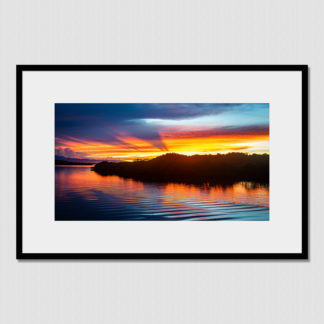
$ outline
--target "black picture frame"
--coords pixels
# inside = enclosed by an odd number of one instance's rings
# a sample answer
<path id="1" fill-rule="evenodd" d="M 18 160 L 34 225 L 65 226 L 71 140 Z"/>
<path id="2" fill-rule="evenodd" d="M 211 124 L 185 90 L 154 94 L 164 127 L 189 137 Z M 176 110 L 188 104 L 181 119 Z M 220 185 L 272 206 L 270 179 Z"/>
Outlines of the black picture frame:
<path id="1" fill-rule="evenodd" d="M 16 68 L 16 259 L 93 259 L 132 260 L 140 259 L 145 260 L 255 260 L 307 260 L 309 256 L 308 233 L 308 65 L 17 65 Z M 23 253 L 23 191 L 22 176 L 23 162 L 22 158 L 23 142 L 22 132 L 23 122 L 22 118 L 23 100 L 23 71 L 298 71 L 302 73 L 302 154 L 301 158 L 302 164 L 302 201 L 300 202 L 302 206 L 302 248 L 300 253 Z"/>

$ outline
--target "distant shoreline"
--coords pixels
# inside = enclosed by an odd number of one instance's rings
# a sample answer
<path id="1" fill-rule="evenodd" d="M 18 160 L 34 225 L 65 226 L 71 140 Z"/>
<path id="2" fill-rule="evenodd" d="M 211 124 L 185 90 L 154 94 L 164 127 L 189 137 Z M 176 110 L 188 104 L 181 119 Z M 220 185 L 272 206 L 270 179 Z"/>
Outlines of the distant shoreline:
<path id="1" fill-rule="evenodd" d="M 96 163 L 91 163 L 77 162 L 73 162 L 62 160 L 55 160 L 55 165 L 88 165 L 90 166 L 95 164 Z"/>

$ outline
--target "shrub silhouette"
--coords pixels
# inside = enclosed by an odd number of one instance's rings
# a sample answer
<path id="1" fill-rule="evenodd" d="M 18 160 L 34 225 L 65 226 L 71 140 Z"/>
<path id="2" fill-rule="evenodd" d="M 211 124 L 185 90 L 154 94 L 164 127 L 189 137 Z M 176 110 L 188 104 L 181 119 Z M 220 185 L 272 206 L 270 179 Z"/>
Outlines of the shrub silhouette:
<path id="1" fill-rule="evenodd" d="M 102 175 L 116 175 L 142 181 L 165 182 L 174 182 L 197 183 L 211 182 L 220 183 L 231 183 L 239 181 L 251 181 L 269 184 L 269 155 L 265 154 L 261 155 L 255 154 L 250 155 L 242 153 L 234 153 L 211 155 L 201 155 L 187 156 L 175 153 L 169 153 L 147 161 L 121 162 L 117 163 L 104 161 L 97 164 L 92 169 Z"/>

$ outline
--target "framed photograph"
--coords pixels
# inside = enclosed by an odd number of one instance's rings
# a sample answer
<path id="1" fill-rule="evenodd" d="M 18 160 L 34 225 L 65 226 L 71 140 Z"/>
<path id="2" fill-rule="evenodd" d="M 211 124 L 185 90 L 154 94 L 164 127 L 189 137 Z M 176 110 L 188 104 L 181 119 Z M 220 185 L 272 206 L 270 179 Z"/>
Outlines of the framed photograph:
<path id="1" fill-rule="evenodd" d="M 141 65 L 18 65 L 17 70 L 17 259 L 308 259 L 308 67 L 304 65 Z"/>

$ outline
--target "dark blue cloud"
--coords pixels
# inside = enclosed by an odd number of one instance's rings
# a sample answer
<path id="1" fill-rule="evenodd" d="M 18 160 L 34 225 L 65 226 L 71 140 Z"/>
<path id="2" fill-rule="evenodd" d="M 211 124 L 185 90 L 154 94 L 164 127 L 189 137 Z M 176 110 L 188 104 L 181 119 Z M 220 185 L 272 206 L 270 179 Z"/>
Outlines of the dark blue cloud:
<path id="1" fill-rule="evenodd" d="M 97 120 L 103 118 L 109 118 L 110 121 L 120 121 L 136 119 L 181 119 L 190 118 L 207 115 L 216 114 L 233 109 L 240 105 L 232 104 L 105 104 L 97 103 L 95 104 L 56 104 L 56 118 L 65 121 L 66 125 L 71 125 L 72 119 L 79 122 L 91 120 Z"/>

